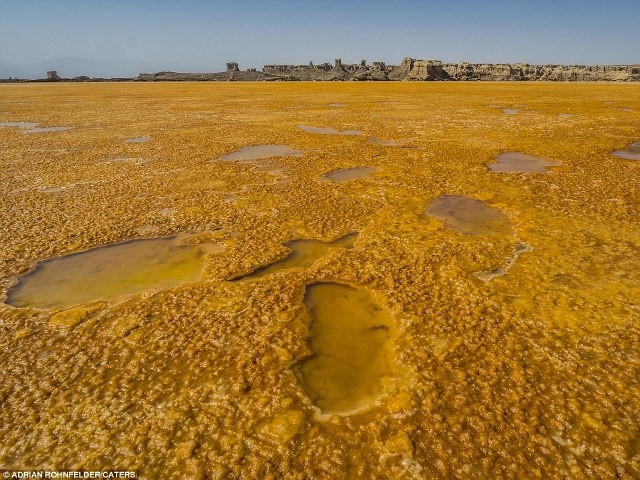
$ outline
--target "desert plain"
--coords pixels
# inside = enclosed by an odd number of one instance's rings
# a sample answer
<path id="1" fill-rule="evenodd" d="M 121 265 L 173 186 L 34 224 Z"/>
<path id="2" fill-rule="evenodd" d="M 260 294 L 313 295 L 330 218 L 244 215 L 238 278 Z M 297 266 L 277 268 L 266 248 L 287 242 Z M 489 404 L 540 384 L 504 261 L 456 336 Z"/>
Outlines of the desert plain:
<path id="1" fill-rule="evenodd" d="M 142 478 L 323 479 L 640 478 L 640 153 L 640 88 L 632 83 L 227 83 L 28 84 L 0 86 L 0 376 L 0 469 L 136 469 Z M 504 154 L 519 156 L 532 171 L 511 171 L 497 160 Z"/>

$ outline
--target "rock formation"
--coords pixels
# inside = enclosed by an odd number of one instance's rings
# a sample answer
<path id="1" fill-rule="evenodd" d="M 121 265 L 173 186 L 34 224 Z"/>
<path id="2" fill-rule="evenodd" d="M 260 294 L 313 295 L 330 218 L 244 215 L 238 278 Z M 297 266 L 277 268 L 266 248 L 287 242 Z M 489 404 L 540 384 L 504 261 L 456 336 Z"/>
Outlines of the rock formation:
<path id="1" fill-rule="evenodd" d="M 240 72 L 235 63 L 229 63 L 227 72 L 206 74 L 182 74 L 171 72 L 161 72 L 154 74 L 142 74 L 135 80 L 144 81 L 162 80 L 166 81 L 195 80 L 308 81 L 497 81 L 640 81 L 640 65 L 602 66 L 582 66 L 511 64 L 473 64 L 466 62 L 451 64 L 445 64 L 437 60 L 423 60 L 406 57 L 397 67 L 389 67 L 383 62 L 374 62 L 369 66 L 364 60 L 357 64 L 343 64 L 340 59 L 336 59 L 333 66 L 327 63 L 316 65 L 311 62 L 304 65 L 264 65 L 262 72 L 252 71 Z"/>
<path id="2" fill-rule="evenodd" d="M 444 64 L 443 69 L 449 76 L 451 80 L 474 81 L 482 80 L 497 81 L 640 81 L 640 65 L 603 66 L 553 65 L 507 64 L 472 64 L 464 62 L 456 64 Z"/>
<path id="3" fill-rule="evenodd" d="M 47 78 L 36 80 L 0 79 L 0 83 L 9 82 L 51 82 L 142 81 L 601 81 L 640 82 L 640 65 L 533 65 L 524 63 L 508 64 L 473 64 L 466 62 L 445 64 L 437 60 L 424 60 L 407 57 L 397 66 L 389 66 L 380 61 L 374 62 L 370 65 L 364 60 L 357 64 L 343 64 L 341 59 L 336 59 L 333 65 L 326 63 L 316 65 L 312 62 L 302 65 L 265 65 L 261 71 L 251 68 L 241 72 L 237 62 L 226 63 L 226 71 L 214 73 L 183 73 L 173 72 L 141 73 L 135 78 L 90 78 L 86 76 L 79 76 L 69 79 L 59 77 L 55 70 L 47 72 Z"/>
<path id="4" fill-rule="evenodd" d="M 262 70 L 264 74 L 277 77 L 284 80 L 321 81 L 367 80 L 371 81 L 388 80 L 387 75 L 387 68 L 383 62 L 374 62 L 372 66 L 367 65 L 366 60 L 361 60 L 360 64 L 343 64 L 341 59 L 335 59 L 333 66 L 328 63 L 316 65 L 311 62 L 307 65 L 265 65 Z"/>
<path id="5" fill-rule="evenodd" d="M 388 76 L 390 80 L 397 81 L 405 79 L 414 66 L 415 60 L 406 56 L 398 67 L 392 68 Z"/>
<path id="6" fill-rule="evenodd" d="M 465 62 L 454 64 L 444 64 L 435 60 L 418 60 L 410 58 L 404 58 L 401 64 L 389 73 L 389 80 L 428 81 L 450 80 L 457 81 L 640 81 L 640 65 L 606 66 L 574 66 L 552 65 L 508 64 L 472 64 Z"/>
<path id="7" fill-rule="evenodd" d="M 412 67 L 403 80 L 416 81 L 426 81 L 449 80 L 449 75 L 443 70 L 442 63 L 436 60 L 415 60 L 412 65 Z"/>
<path id="8" fill-rule="evenodd" d="M 333 69 L 325 75 L 323 76 L 322 80 L 327 81 L 343 81 L 350 80 L 353 74 L 346 69 L 342 64 L 341 59 L 335 59 L 335 64 Z"/>

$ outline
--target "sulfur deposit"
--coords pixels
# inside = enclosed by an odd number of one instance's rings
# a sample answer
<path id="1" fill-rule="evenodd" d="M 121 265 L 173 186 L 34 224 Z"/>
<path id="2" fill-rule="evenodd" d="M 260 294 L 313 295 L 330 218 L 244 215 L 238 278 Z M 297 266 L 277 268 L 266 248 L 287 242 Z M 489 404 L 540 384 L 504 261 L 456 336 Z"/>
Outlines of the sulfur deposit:
<path id="1" fill-rule="evenodd" d="M 298 479 L 640 478 L 640 163 L 633 154 L 640 139 L 640 90 L 634 84 L 538 83 L 218 83 L 1 84 L 0 88 L 0 295 L 0 469 L 137 469 L 143 478 Z M 97 294 L 70 306 L 64 287 L 47 306 L 12 304 L 8 293 L 46 261 L 130 240 L 180 238 L 179 251 L 196 251 L 185 281 L 151 284 L 142 291 L 118 288 L 115 296 Z M 508 151 L 554 163 L 548 168 L 491 170 Z M 358 299 L 358 319 L 342 333 L 325 308 L 334 297 L 342 318 L 348 319 L 352 297 Z M 488 228 L 466 208 L 489 212 L 500 228 Z M 364 168 L 370 173 L 332 182 L 328 174 Z M 414 64 L 416 75 L 438 74 L 438 65 Z M 467 200 L 429 211 L 437 198 Z M 475 228 L 470 233 L 450 221 L 449 211 Z M 125 281 L 110 267 L 110 282 Z M 320 134 L 299 125 L 334 132 Z"/>

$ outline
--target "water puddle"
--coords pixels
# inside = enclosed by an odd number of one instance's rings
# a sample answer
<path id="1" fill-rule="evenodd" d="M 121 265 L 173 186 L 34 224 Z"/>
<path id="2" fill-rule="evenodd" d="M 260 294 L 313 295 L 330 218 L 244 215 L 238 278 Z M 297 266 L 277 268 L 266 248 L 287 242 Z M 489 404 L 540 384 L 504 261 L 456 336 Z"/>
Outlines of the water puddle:
<path id="1" fill-rule="evenodd" d="M 343 103 L 331 103 L 327 105 L 331 107 L 344 107 L 347 105 Z"/>
<path id="2" fill-rule="evenodd" d="M 39 187 L 38 192 L 45 193 L 59 193 L 65 191 L 70 188 L 73 188 L 73 184 L 69 186 L 59 187 L 46 187 L 40 188 Z"/>
<path id="3" fill-rule="evenodd" d="M 405 144 L 404 142 L 398 142 L 390 140 L 381 139 L 377 137 L 372 136 L 368 138 L 368 143 L 370 143 L 385 146 L 401 146 Z"/>
<path id="4" fill-rule="evenodd" d="M 334 129 L 330 128 L 316 127 L 301 125 L 296 126 L 301 130 L 309 132 L 318 134 L 337 135 L 359 135 L 363 133 L 362 131 L 358 130 L 347 130 L 341 131 Z"/>
<path id="5" fill-rule="evenodd" d="M 146 135 L 146 136 L 139 137 L 135 137 L 126 139 L 124 143 L 143 143 L 148 142 L 152 140 L 151 136 Z"/>
<path id="6" fill-rule="evenodd" d="M 29 122 L 0 122 L 0 127 L 17 127 L 25 129 L 35 128 L 38 124 L 39 123 Z"/>
<path id="7" fill-rule="evenodd" d="M 392 333 L 394 329 L 394 321 L 391 313 L 376 303 L 375 299 L 367 291 L 342 284 L 330 282 L 326 283 L 314 283 L 306 287 L 304 300 L 310 319 L 310 331 L 309 346 L 311 354 L 292 367 L 304 391 L 317 407 L 325 414 L 349 415 L 370 407 L 396 376 L 396 368 L 392 345 Z"/>
<path id="8" fill-rule="evenodd" d="M 501 154 L 496 158 L 496 162 L 488 165 L 490 170 L 496 172 L 516 172 L 520 173 L 537 172 L 547 173 L 548 172 L 547 168 L 551 167 L 558 166 L 559 162 L 549 160 L 539 157 L 532 156 L 516 152 L 507 152 Z"/>
<path id="9" fill-rule="evenodd" d="M 18 283 L 11 287 L 7 293 L 6 303 L 16 307 L 55 308 L 66 308 L 99 300 L 118 300 L 146 290 L 166 288 L 200 280 L 205 255 L 221 246 L 208 243 L 188 244 L 189 234 L 159 238 L 134 240 L 91 249 L 39 262 L 33 270 L 19 278 Z"/>
<path id="10" fill-rule="evenodd" d="M 330 242 L 324 242 L 320 240 L 316 240 L 300 239 L 287 242 L 283 245 L 291 251 L 286 257 L 273 263 L 258 268 L 248 274 L 239 276 L 232 279 L 235 280 L 257 278 L 282 270 L 295 267 L 304 268 L 309 268 L 318 260 L 324 256 L 333 248 L 342 248 L 351 249 L 353 246 L 358 236 L 358 232 L 353 232 Z"/>
<path id="11" fill-rule="evenodd" d="M 427 208 L 426 213 L 444 222 L 446 227 L 465 235 L 474 236 L 480 236 L 498 233 L 507 233 L 510 229 L 509 218 L 498 209 L 488 206 L 480 200 L 464 196 L 452 195 L 443 195 L 432 201 Z"/>
<path id="12" fill-rule="evenodd" d="M 272 158 L 270 157 L 291 156 L 299 157 L 303 155 L 303 152 L 283 145 L 256 145 L 243 148 L 237 151 L 219 157 L 218 160 L 227 161 L 251 161 Z"/>
<path id="13" fill-rule="evenodd" d="M 24 130 L 25 133 L 35 133 L 58 132 L 68 130 L 74 127 L 57 126 L 49 127 L 38 127 L 39 123 L 29 122 L 0 122 L 0 127 L 18 127 Z"/>
<path id="14" fill-rule="evenodd" d="M 573 114 L 562 113 L 558 115 L 558 117 L 563 118 L 568 118 L 576 116 Z"/>
<path id="15" fill-rule="evenodd" d="M 619 151 L 615 151 L 611 154 L 620 158 L 632 160 L 640 160 L 640 142 L 635 142 L 630 144 L 626 150 Z"/>
<path id="16" fill-rule="evenodd" d="M 532 247 L 526 244 L 522 243 L 518 243 L 515 247 L 512 256 L 508 259 L 506 265 L 503 267 L 487 271 L 477 272 L 473 274 L 481 280 L 485 281 L 489 281 L 495 278 L 503 276 L 508 274 L 509 270 L 514 266 L 519 256 L 523 253 L 531 252 L 533 249 Z"/>
<path id="17" fill-rule="evenodd" d="M 58 132 L 68 130 L 72 128 L 73 127 L 56 126 L 54 127 L 36 127 L 30 128 L 25 130 L 26 133 L 39 133 L 54 132 Z"/>
<path id="18" fill-rule="evenodd" d="M 323 176 L 337 183 L 371 176 L 376 170 L 372 167 L 364 166 L 362 167 L 357 167 L 340 169 L 332 171 Z"/>
<path id="19" fill-rule="evenodd" d="M 514 115 L 518 113 L 518 109 L 504 108 L 503 111 L 505 114 L 510 115 Z"/>

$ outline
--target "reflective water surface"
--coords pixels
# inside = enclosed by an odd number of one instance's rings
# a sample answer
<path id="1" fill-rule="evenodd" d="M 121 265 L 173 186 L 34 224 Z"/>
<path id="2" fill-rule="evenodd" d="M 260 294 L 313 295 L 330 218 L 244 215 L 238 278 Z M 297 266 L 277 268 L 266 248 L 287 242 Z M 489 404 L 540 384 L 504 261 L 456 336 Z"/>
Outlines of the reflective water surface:
<path id="1" fill-rule="evenodd" d="M 332 171 L 324 175 L 327 178 L 337 183 L 367 177 L 376 171 L 373 167 L 364 166 L 362 167 L 346 168 Z"/>
<path id="2" fill-rule="evenodd" d="M 324 256 L 333 248 L 352 248 L 358 237 L 358 232 L 353 232 L 330 242 L 324 242 L 320 240 L 313 240 L 303 239 L 290 241 L 283 244 L 291 251 L 288 255 L 282 259 L 268 265 L 260 267 L 248 274 L 233 278 L 240 279 L 257 278 L 282 270 L 295 267 L 306 268 L 310 267 L 318 260 Z"/>
<path id="3" fill-rule="evenodd" d="M 30 122 L 0 122 L 0 127 L 18 127 L 23 129 L 25 133 L 37 133 L 58 132 L 72 129 L 72 127 L 62 126 L 43 127 L 39 127 L 40 123 Z"/>
<path id="4" fill-rule="evenodd" d="M 150 289 L 165 288 L 199 280 L 207 248 L 203 245 L 192 245 L 183 243 L 184 235 L 160 238 L 133 240 L 105 246 L 42 261 L 33 270 L 20 278 L 17 284 L 8 291 L 6 303 L 18 307 L 53 308 L 66 308 L 74 305 L 87 303 L 99 300 L 118 300 L 138 292 Z"/>
<path id="5" fill-rule="evenodd" d="M 309 344 L 310 354 L 296 365 L 295 371 L 303 388 L 312 401 L 325 413 L 348 414 L 369 406 L 384 390 L 385 379 L 389 380 L 394 374 L 391 334 L 394 323 L 391 313 L 379 305 L 367 291 L 338 283 L 315 283 L 306 287 L 304 301 L 311 319 Z"/>
<path id="6" fill-rule="evenodd" d="M 620 158 L 631 160 L 640 160 L 640 142 L 634 142 L 625 150 L 618 151 L 614 151 L 612 154 Z"/>
<path id="7" fill-rule="evenodd" d="M 303 151 L 296 150 L 284 145 L 255 145 L 253 146 L 249 146 L 222 156 L 218 158 L 218 160 L 227 161 L 250 161 L 264 159 L 281 156 L 294 156 L 299 157 L 303 155 Z"/>
<path id="8" fill-rule="evenodd" d="M 55 127 L 35 127 L 24 130 L 28 133 L 38 133 L 55 132 L 59 132 L 67 130 L 69 130 L 73 127 L 57 126 L 53 126 Z"/>
<path id="9" fill-rule="evenodd" d="M 0 122 L 0 127 L 17 127 L 25 129 L 30 129 L 35 127 L 39 124 L 38 123 L 32 122 Z"/>
<path id="10" fill-rule="evenodd" d="M 370 136 L 367 143 L 371 143 L 384 146 L 400 146 L 404 145 L 404 142 L 397 142 L 392 140 L 384 139 L 379 138 L 374 136 Z"/>
<path id="11" fill-rule="evenodd" d="M 152 140 L 151 136 L 147 135 L 144 136 L 129 138 L 125 140 L 125 143 L 144 143 L 148 142 Z"/>
<path id="12" fill-rule="evenodd" d="M 517 152 L 507 152 L 501 154 L 496 158 L 496 162 L 488 165 L 490 170 L 496 172 L 518 172 L 522 173 L 531 172 L 547 172 L 549 167 L 558 166 L 559 162 L 554 161 Z"/>
<path id="13" fill-rule="evenodd" d="M 443 221 L 446 227 L 465 235 L 476 236 L 488 235 L 496 233 L 506 233 L 510 230 L 508 217 L 498 209 L 488 206 L 480 200 L 464 196 L 454 195 L 443 195 L 432 201 L 427 208 L 426 213 Z"/>
<path id="14" fill-rule="evenodd" d="M 317 127 L 301 125 L 296 126 L 301 130 L 309 132 L 318 134 L 333 135 L 359 135 L 363 133 L 362 131 L 358 130 L 347 130 L 341 131 L 331 128 Z"/>

